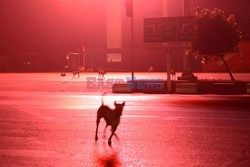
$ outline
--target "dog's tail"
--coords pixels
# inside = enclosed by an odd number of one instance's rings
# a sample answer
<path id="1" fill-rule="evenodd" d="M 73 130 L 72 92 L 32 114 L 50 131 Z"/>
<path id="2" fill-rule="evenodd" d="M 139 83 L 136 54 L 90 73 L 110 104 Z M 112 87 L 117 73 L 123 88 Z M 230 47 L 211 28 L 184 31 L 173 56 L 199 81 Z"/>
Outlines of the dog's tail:
<path id="1" fill-rule="evenodd" d="M 103 96 L 107 94 L 107 92 L 105 92 L 104 94 L 103 92 L 101 99 L 102 105 L 104 105 L 104 103 Z"/>

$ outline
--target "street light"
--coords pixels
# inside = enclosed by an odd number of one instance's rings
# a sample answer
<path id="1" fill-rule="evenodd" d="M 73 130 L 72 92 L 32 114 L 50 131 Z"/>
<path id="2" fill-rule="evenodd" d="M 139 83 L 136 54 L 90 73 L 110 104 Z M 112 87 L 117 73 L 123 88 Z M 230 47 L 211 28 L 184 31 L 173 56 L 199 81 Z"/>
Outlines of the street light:
<path id="1" fill-rule="evenodd" d="M 134 84 L 134 24 L 133 9 L 133 0 L 126 0 L 126 10 L 127 14 L 126 12 L 127 17 L 131 17 L 131 67 L 132 77 L 131 75 L 132 79 L 132 83 Z"/>

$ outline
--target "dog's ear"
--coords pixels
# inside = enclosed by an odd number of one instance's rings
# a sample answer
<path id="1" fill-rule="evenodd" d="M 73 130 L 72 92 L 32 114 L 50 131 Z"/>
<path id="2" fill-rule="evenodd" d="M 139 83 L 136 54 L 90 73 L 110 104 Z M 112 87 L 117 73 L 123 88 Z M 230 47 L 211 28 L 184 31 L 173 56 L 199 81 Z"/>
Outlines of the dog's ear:
<path id="1" fill-rule="evenodd" d="M 124 105 L 122 106 L 125 106 L 125 102 L 126 104 L 125 100 L 122 104 Z"/>

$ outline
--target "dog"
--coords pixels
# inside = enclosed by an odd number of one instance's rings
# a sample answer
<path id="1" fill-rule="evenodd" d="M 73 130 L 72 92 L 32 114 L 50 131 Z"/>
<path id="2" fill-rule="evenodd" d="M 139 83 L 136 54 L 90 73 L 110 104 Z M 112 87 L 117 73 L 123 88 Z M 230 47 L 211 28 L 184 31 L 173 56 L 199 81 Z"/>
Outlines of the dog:
<path id="1" fill-rule="evenodd" d="M 74 71 L 73 72 L 73 77 L 74 79 L 77 74 L 78 78 L 80 78 L 80 70 L 79 69 Z"/>
<path id="2" fill-rule="evenodd" d="M 171 68 L 171 76 L 172 80 L 176 80 L 176 73 L 175 66 L 172 70 Z"/>
<path id="3" fill-rule="evenodd" d="M 105 79 L 106 72 L 103 70 L 99 69 L 98 72 L 98 79 L 101 80 Z"/>
<path id="4" fill-rule="evenodd" d="M 101 117 L 102 119 L 103 117 L 106 122 L 106 126 L 105 129 L 109 126 L 111 126 L 111 132 L 112 132 L 108 140 L 109 147 L 110 145 L 111 147 L 111 140 L 114 134 L 116 136 L 115 132 L 117 128 L 120 123 L 120 119 L 122 115 L 123 109 L 125 105 L 125 100 L 123 103 L 119 104 L 116 102 L 114 102 L 115 108 L 116 109 L 112 109 L 105 105 L 104 104 L 103 97 L 106 93 L 105 92 L 102 96 L 102 104 L 99 108 L 97 112 L 96 128 L 95 141 L 99 140 L 98 139 L 98 129 Z"/>

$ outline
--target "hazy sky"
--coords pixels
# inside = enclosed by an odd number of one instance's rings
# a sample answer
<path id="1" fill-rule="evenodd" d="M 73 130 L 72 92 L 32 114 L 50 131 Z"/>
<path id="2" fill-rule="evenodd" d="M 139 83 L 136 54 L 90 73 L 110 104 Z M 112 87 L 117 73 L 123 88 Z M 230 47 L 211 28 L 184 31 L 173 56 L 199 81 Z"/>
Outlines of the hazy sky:
<path id="1" fill-rule="evenodd" d="M 61 53 L 75 50 L 83 45 L 94 48 L 102 47 L 106 47 L 106 0 L 0 0 L 0 50 L 2 53 L 19 52 L 61 52 Z M 158 17 L 162 16 L 162 0 L 134 0 L 135 6 L 135 29 L 142 29 L 143 22 L 143 18 L 148 17 Z M 192 9 L 194 9 L 197 5 L 203 7 L 213 7 L 215 6 L 222 7 L 226 5 L 230 7 L 230 4 L 225 4 L 223 0 L 192 0 Z M 170 16 L 182 15 L 182 8 L 181 4 L 182 0 L 176 0 L 174 1 L 170 1 Z M 121 0 L 121 4 L 123 7 L 123 30 L 125 34 L 129 32 L 129 20 L 125 15 L 125 0 Z M 141 37 L 140 30 L 137 35 Z M 236 3 L 242 1 L 248 1 L 244 0 L 241 0 Z"/>

